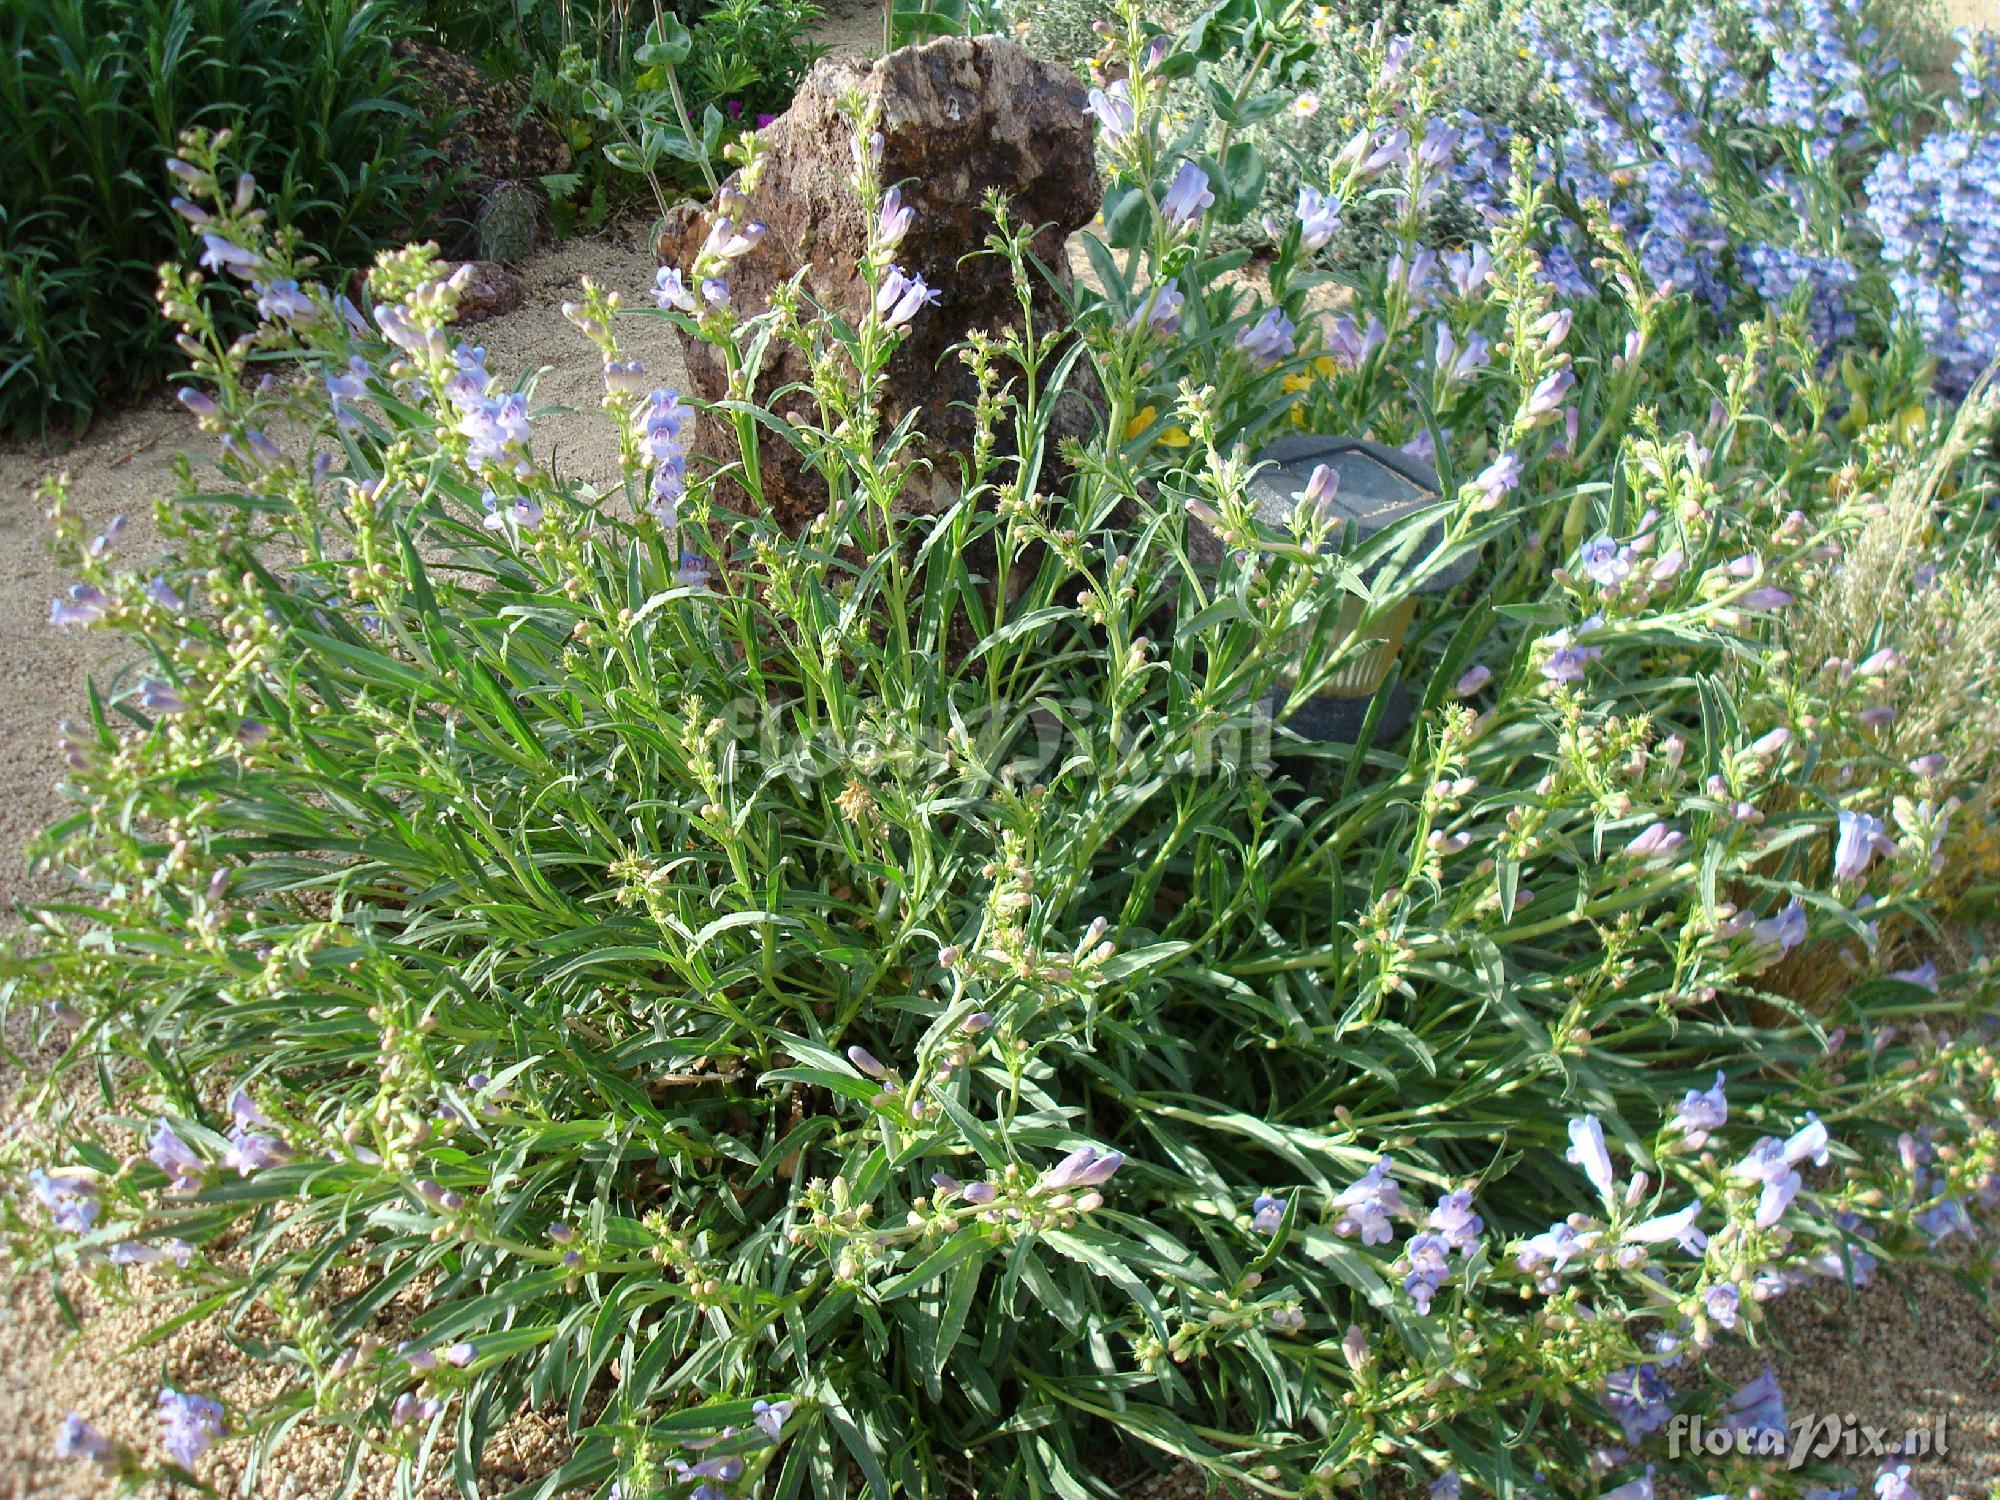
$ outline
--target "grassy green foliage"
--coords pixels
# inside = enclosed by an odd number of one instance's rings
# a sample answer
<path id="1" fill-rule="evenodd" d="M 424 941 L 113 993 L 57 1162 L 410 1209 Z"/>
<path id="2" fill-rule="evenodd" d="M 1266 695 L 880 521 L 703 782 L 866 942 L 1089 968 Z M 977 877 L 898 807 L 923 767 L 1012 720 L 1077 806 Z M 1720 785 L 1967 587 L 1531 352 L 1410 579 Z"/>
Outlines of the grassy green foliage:
<path id="1" fill-rule="evenodd" d="M 105 399 L 145 388 L 176 357 L 153 304 L 157 265 L 182 255 L 186 233 L 164 199 L 165 163 L 178 132 L 193 125 L 233 129 L 232 158 L 259 178 L 270 206 L 324 256 L 340 264 L 363 263 L 380 243 L 418 230 L 437 177 L 427 146 L 434 124 L 416 116 L 390 48 L 399 24 L 395 6 L 366 0 L 20 0 L 0 17 L 0 127 L 11 146 L 8 170 L 0 180 L 0 429 L 36 431 L 51 422 L 83 422 Z"/>

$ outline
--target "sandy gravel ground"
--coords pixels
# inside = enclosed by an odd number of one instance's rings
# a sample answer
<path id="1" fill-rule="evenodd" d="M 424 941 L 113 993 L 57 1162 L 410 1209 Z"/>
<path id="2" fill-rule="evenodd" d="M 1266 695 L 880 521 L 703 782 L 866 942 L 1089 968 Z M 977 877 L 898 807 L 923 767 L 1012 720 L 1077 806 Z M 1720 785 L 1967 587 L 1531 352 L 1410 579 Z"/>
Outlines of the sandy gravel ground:
<path id="1" fill-rule="evenodd" d="M 46 471 L 68 468 L 79 514 L 99 524 L 120 511 L 132 519 L 124 549 L 137 556 L 152 546 L 152 498 L 170 489 L 172 458 L 184 444 L 199 454 L 205 441 L 165 398 L 113 414 L 67 453 L 0 445 L 0 749 L 0 906 L 48 893 L 23 878 L 22 850 L 57 811 L 55 725 L 80 705 L 87 676 L 117 673 L 116 644 L 89 634 L 65 635 L 45 626 L 48 601 L 68 580 L 47 549 L 34 487 Z M 1838 1413 L 1893 1432 L 1947 1421 L 1949 1456 L 1914 1469 L 1924 1497 L 2000 1497 L 2000 1343 L 1974 1292 L 1946 1269 L 1910 1268 L 1882 1274 L 1859 1295 L 1801 1291 L 1779 1306 L 1768 1351 L 1732 1355 L 1731 1370 L 1748 1377 L 1769 1354 L 1796 1416 Z M 73 1276 L 65 1287 L 87 1320 L 81 1335 L 64 1324 L 45 1273 L 28 1270 L 0 1289 L 0 1500 L 96 1496 L 105 1492 L 88 1466 L 58 1465 L 50 1454 L 54 1432 L 66 1411 L 85 1411 L 108 1433 L 153 1451 L 158 1431 L 151 1405 L 162 1380 L 243 1403 L 279 1389 L 281 1376 L 255 1364 L 213 1331 L 187 1332 L 140 1350 L 133 1341 L 174 1309 L 164 1283 L 129 1305 L 107 1302 Z M 615 473 L 614 439 L 596 411 L 598 372 L 594 354 L 557 311 L 586 273 L 640 301 L 653 272 L 643 224 L 598 239 L 568 242 L 528 262 L 529 302 L 520 311 L 476 329 L 496 373 L 542 368 L 537 404 L 549 409 L 536 419 L 537 449 L 565 474 L 589 481 Z M 249 1482 L 226 1445 L 206 1474 L 219 1490 L 289 1500 L 319 1500 L 336 1492 L 345 1445 L 301 1430 L 264 1475 Z M 497 1495 L 560 1461 L 564 1446 L 559 1429 L 530 1412 L 513 1423 L 491 1456 L 485 1493 Z M 879 44 L 873 6 L 837 9 L 826 35 L 837 51 L 860 52 Z M 637 324 L 629 350 L 665 383 L 677 383 L 680 362 L 665 331 Z M 37 1059 L 0 1077 L 0 1128 L 18 1119 Z M 1953 21 L 1995 24 L 2000 0 L 1949 0 Z M 1199 1494 L 1199 1482 L 1183 1476 L 1146 1489 L 1155 1496 Z M 383 1471 L 372 1469 L 360 1483 L 366 1497 L 391 1493 Z"/>

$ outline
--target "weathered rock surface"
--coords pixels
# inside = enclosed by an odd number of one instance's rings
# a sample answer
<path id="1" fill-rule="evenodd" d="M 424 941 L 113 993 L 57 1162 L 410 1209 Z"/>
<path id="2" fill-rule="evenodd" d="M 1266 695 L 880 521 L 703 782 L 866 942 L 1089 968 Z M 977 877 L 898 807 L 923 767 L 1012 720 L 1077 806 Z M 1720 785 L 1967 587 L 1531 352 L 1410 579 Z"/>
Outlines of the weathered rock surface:
<path id="1" fill-rule="evenodd" d="M 523 305 L 527 296 L 527 286 L 522 277 L 505 266 L 489 261 L 467 261 L 455 269 L 466 275 L 453 321 L 460 324 L 474 323 L 513 312 Z"/>
<path id="2" fill-rule="evenodd" d="M 855 132 L 840 100 L 856 91 L 878 108 L 882 183 L 899 187 L 915 218 L 897 251 L 897 263 L 941 292 L 940 300 L 917 315 L 887 371 L 885 427 L 918 408 L 922 455 L 934 459 L 928 474 L 913 469 L 903 504 L 914 510 L 938 509 L 956 495 L 957 455 L 970 452 L 976 387 L 971 373 L 949 350 L 972 328 L 1002 329 L 1019 323 L 1019 309 L 1006 261 L 989 255 L 966 260 L 994 228 L 982 201 L 990 189 L 1006 195 L 1016 221 L 1040 226 L 1033 249 L 1043 263 L 1066 276 L 1064 241 L 1097 213 L 1102 196 L 1082 86 L 1071 72 L 1033 56 L 1010 38 L 950 38 L 900 50 L 874 63 L 821 61 L 787 112 L 764 129 L 765 154 L 750 211 L 767 226 L 762 242 L 735 263 L 729 278 L 733 305 L 745 316 L 764 310 L 772 290 L 805 269 L 804 290 L 820 307 L 858 322 L 868 293 L 859 269 L 869 226 L 852 187 Z M 795 532 L 825 509 L 825 487 L 779 439 L 766 435 L 758 457 L 766 499 L 778 523 Z M 688 273 L 711 225 L 708 211 L 688 203 L 667 220 L 659 245 L 662 262 Z M 691 341 L 687 351 L 691 385 L 706 400 L 721 398 L 726 376 L 717 350 Z M 759 399 L 808 375 L 804 355 L 774 347 L 758 384 Z M 733 437 L 705 421 L 694 443 L 696 453 L 720 462 L 734 461 Z M 1045 335 L 1059 327 L 1056 298 L 1046 286 L 1037 288 L 1037 324 Z M 1062 427 L 1079 436 L 1092 420 L 1088 401 L 1077 398 Z M 781 403 L 787 415 L 802 396 Z"/>

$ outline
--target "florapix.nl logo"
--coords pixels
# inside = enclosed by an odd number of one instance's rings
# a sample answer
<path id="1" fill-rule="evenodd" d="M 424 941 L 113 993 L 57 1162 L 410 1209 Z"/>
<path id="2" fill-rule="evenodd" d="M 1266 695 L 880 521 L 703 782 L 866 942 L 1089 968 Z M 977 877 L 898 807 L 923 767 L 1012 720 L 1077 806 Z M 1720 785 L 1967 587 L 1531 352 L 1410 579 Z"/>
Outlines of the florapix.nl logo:
<path id="1" fill-rule="evenodd" d="M 1809 1462 L 1837 1459 L 1877 1460 L 1892 1457 L 1911 1460 L 1948 1454 L 1947 1416 L 1939 1414 L 1927 1425 L 1906 1428 L 1865 1423 L 1852 1413 L 1826 1413 L 1798 1416 L 1785 1425 L 1752 1427 L 1705 1421 L 1699 1414 L 1676 1414 L 1665 1428 L 1669 1457 L 1740 1455 L 1782 1460 L 1788 1469 L 1797 1469 Z"/>

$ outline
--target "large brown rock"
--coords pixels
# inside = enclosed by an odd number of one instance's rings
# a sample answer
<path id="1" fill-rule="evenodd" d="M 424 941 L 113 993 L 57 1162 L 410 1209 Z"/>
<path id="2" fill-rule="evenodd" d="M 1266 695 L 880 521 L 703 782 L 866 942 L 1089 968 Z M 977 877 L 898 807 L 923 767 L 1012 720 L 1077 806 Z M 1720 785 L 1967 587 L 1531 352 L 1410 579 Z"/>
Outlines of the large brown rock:
<path id="1" fill-rule="evenodd" d="M 771 291 L 804 269 L 803 289 L 817 304 L 850 321 L 860 321 L 867 295 L 859 264 L 867 243 L 867 223 L 850 181 L 854 168 L 854 128 L 840 101 L 857 91 L 877 109 L 883 184 L 899 187 L 915 218 L 896 254 L 898 264 L 940 291 L 941 299 L 917 315 L 886 373 L 885 430 L 915 408 L 929 467 L 913 466 L 902 502 L 911 509 L 937 510 L 956 494 L 957 455 L 970 453 L 976 386 L 970 371 L 949 351 L 972 328 L 1005 329 L 1021 316 L 1008 265 L 996 256 L 965 257 L 982 246 L 994 225 L 982 202 L 990 189 L 1006 195 L 1016 222 L 1039 226 L 1033 250 L 1043 264 L 1066 277 L 1065 240 L 1096 214 L 1102 197 L 1082 86 L 1073 74 L 1002 37 L 949 38 L 897 51 L 871 64 L 822 60 L 786 112 L 763 131 L 764 154 L 750 209 L 768 228 L 759 245 L 735 263 L 729 276 L 732 304 L 746 317 L 766 308 Z M 766 435 L 759 454 L 764 497 L 779 524 L 795 532 L 825 509 L 825 486 L 780 439 Z M 659 245 L 662 262 L 688 273 L 711 225 L 707 209 L 685 203 L 667 220 Z M 712 346 L 691 341 L 686 352 L 691 386 L 705 400 L 720 399 L 726 383 L 721 357 Z M 809 375 L 802 353 L 774 346 L 758 384 L 759 399 Z M 703 421 L 693 450 L 721 464 L 736 459 L 733 433 Z M 1054 293 L 1038 286 L 1035 317 L 1043 335 L 1055 333 L 1061 317 Z M 1089 425 L 1089 403 L 1075 397 L 1059 428 L 1076 437 Z M 795 394 L 779 404 L 785 415 L 805 415 Z"/>

